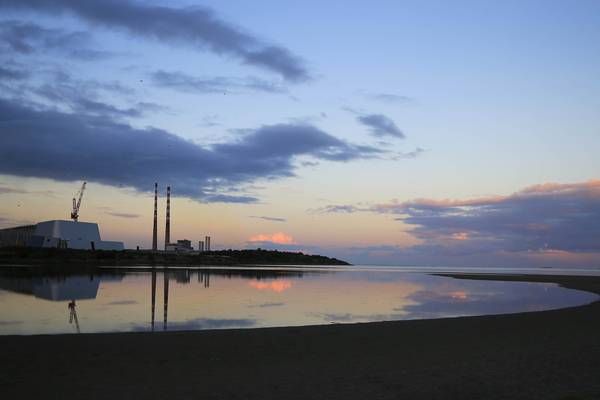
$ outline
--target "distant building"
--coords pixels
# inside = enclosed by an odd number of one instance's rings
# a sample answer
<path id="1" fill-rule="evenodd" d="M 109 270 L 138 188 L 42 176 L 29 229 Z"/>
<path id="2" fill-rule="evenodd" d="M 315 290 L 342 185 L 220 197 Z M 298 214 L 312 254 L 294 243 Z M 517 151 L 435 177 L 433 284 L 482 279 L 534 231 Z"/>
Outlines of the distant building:
<path id="1" fill-rule="evenodd" d="M 205 250 L 208 252 L 212 251 L 211 250 L 211 238 L 210 236 L 206 236 L 205 239 Z"/>
<path id="2" fill-rule="evenodd" d="M 63 220 L 52 220 L 41 222 L 35 225 L 12 228 L 0 230 L 0 246 L 18 246 L 41 247 L 67 248 L 89 250 L 124 250 L 124 242 L 110 241 L 101 240 L 98 224 L 94 223 L 69 221 Z"/>
<path id="3" fill-rule="evenodd" d="M 198 244 L 198 251 L 200 252 L 204 252 L 204 241 L 199 241 Z"/>
<path id="4" fill-rule="evenodd" d="M 10 228 L 4 229 L 0 229 L 0 247 L 23 247 L 28 246 L 31 238 L 34 234 L 37 225 L 27 225 L 25 226 L 21 226 Z"/>
<path id="5" fill-rule="evenodd" d="M 182 239 L 184 240 L 179 240 L 178 239 L 176 243 L 170 243 L 165 246 L 165 250 L 168 251 L 184 252 L 193 251 L 193 247 L 191 245 L 191 241 L 186 239 Z"/>

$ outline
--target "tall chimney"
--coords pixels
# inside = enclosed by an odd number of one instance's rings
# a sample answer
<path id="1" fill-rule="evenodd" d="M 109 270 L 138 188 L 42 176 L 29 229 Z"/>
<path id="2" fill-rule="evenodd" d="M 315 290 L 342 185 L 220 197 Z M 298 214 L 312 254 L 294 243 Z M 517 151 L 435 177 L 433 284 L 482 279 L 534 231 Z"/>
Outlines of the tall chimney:
<path id="1" fill-rule="evenodd" d="M 170 186 L 167 186 L 167 196 L 166 215 L 166 219 L 165 238 L 165 251 L 167 246 L 170 242 Z"/>
<path id="2" fill-rule="evenodd" d="M 154 206 L 154 214 L 153 229 L 152 250 L 156 251 L 157 249 L 157 200 L 158 192 L 157 188 L 159 184 L 155 183 L 155 187 Z"/>

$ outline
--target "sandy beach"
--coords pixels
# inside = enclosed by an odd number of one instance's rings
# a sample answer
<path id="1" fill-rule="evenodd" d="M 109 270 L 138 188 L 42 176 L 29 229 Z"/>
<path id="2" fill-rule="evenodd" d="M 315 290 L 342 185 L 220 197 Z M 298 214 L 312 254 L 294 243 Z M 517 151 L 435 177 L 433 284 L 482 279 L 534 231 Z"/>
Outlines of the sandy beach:
<path id="1" fill-rule="evenodd" d="M 0 336 L 2 348 L 0 382 L 4 399 L 42 398 L 63 399 L 354 399 L 600 399 L 600 301 L 586 306 L 558 310 L 507 315 L 305 327 L 158 333 L 121 333 L 39 336 Z M 567 287 L 600 293 L 600 277 L 536 276 L 464 276 L 471 278 L 555 282 Z"/>

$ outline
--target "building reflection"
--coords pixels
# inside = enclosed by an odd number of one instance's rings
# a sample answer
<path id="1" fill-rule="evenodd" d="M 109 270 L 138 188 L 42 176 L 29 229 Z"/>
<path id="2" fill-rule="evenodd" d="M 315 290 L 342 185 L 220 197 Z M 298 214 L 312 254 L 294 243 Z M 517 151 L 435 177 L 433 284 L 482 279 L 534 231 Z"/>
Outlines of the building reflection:
<path id="1" fill-rule="evenodd" d="M 56 302 L 65 302 L 65 310 L 69 316 L 64 321 L 68 321 L 76 332 L 80 332 L 80 319 L 78 315 L 78 301 L 83 300 L 93 300 L 97 298 L 101 282 L 120 282 L 127 276 L 150 275 L 150 331 L 155 331 L 156 326 L 157 298 L 157 283 L 162 273 L 163 285 L 163 332 L 169 329 L 168 311 L 170 291 L 174 290 L 172 286 L 172 280 L 181 285 L 196 285 L 200 288 L 209 289 L 211 285 L 211 276 L 215 275 L 222 279 L 246 279 L 250 282 L 258 282 L 262 281 L 266 284 L 273 285 L 273 281 L 279 281 L 282 286 L 289 287 L 289 280 L 284 278 L 304 276 L 302 272 L 287 272 L 262 270 L 226 269 L 189 269 L 162 267 L 145 269 L 109 268 L 94 268 L 82 267 L 80 271 L 75 272 L 65 271 L 56 272 L 55 268 L 0 268 L 0 290 L 27 295 L 40 299 Z M 116 301 L 105 305 L 117 304 L 121 305 L 128 303 Z"/>
<path id="2" fill-rule="evenodd" d="M 24 269 L 26 270 L 12 270 L 2 271 L 0 278 L 0 289 L 22 294 L 29 295 L 41 299 L 56 302 L 60 302 L 67 301 L 67 308 L 69 312 L 68 323 L 73 324 L 77 333 L 80 333 L 80 327 L 76 309 L 77 305 L 76 300 L 91 300 L 96 299 L 101 281 L 119 281 L 123 279 L 123 274 L 115 276 L 97 275 L 93 274 L 85 275 L 80 274 L 74 275 L 55 274 L 55 276 L 41 276 L 37 273 Z"/>
<path id="3" fill-rule="evenodd" d="M 96 299 L 101 279 L 93 276 L 80 276 L 70 276 L 59 278 L 32 278 L 18 277 L 10 278 L 0 277 L 0 289 L 6 290 L 23 294 L 28 294 L 38 298 L 53 301 L 65 301 L 91 299 Z"/>

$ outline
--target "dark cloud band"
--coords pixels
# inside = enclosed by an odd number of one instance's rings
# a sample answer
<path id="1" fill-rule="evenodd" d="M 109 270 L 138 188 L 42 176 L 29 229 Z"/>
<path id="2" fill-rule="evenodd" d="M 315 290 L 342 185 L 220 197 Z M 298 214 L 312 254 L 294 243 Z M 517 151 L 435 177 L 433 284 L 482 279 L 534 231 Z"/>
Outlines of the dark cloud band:
<path id="1" fill-rule="evenodd" d="M 422 244 L 403 250 L 402 254 L 416 256 L 430 254 L 450 256 L 463 256 L 475 254 L 489 254 L 502 252 L 515 253 L 527 252 L 545 254 L 600 252 L 600 243 L 597 239 L 600 235 L 600 180 L 570 184 L 548 184 L 532 186 L 508 196 L 497 196 L 478 199 L 441 201 L 424 199 L 407 202 L 395 202 L 373 205 L 331 205 L 321 208 L 316 212 L 371 212 L 396 215 L 398 220 L 411 226 L 410 234 L 422 240 Z"/>
<path id="2" fill-rule="evenodd" d="M 222 188 L 252 182 L 258 179 L 273 179 L 294 175 L 294 159 L 301 156 L 334 161 L 348 161 L 356 159 L 377 157 L 383 152 L 373 147 L 353 145 L 332 136 L 311 125 L 283 124 L 263 126 L 240 136 L 237 140 L 206 147 L 200 146 L 166 131 L 153 128 L 139 129 L 117 121 L 106 115 L 73 114 L 52 110 L 38 110 L 21 104 L 0 99 L 0 173 L 19 176 L 28 176 L 67 181 L 85 179 L 111 185 L 122 185 L 145 191 L 156 181 L 170 182 L 177 194 L 186 195 L 201 201 L 214 202 L 254 202 L 256 197 L 223 193 Z"/>
<path id="3" fill-rule="evenodd" d="M 128 0 L 52 0 L 3 0 L 0 4 L 1 8 L 26 9 L 51 14 L 59 12 L 69 12 L 93 24 L 112 29 L 121 30 L 133 35 L 156 40 L 172 45 L 177 44 L 192 47 L 238 58 L 245 64 L 252 65 L 281 74 L 287 81 L 300 82 L 310 79 L 309 73 L 301 59 L 286 48 L 265 42 L 233 25 L 218 18 L 212 10 L 206 7 L 199 6 L 183 8 L 149 5 L 144 2 L 136 2 Z"/>

